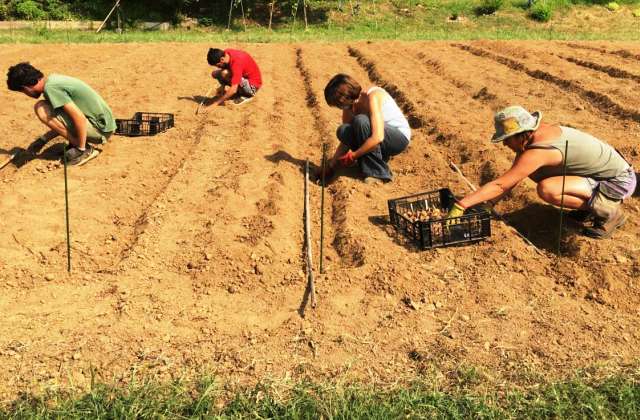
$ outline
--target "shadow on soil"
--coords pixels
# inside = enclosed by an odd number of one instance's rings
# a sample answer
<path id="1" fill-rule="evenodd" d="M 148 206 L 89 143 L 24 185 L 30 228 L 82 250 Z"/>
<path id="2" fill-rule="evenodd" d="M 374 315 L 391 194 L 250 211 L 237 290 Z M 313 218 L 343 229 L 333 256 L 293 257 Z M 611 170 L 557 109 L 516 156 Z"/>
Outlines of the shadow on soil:
<path id="1" fill-rule="evenodd" d="M 201 95 L 195 95 L 193 96 L 178 96 L 177 99 L 180 100 L 188 100 L 198 104 L 205 102 L 205 104 L 211 103 L 216 98 L 214 97 L 208 97 Z"/>
<path id="2" fill-rule="evenodd" d="M 64 143 L 58 143 L 50 146 L 40 153 L 38 154 L 34 154 L 27 149 L 20 147 L 15 147 L 9 150 L 4 149 L 0 149 L 0 155 L 10 155 L 14 153 L 17 153 L 16 157 L 10 162 L 18 169 L 31 161 L 37 159 L 41 160 L 54 161 L 59 160 L 62 158 L 64 150 Z"/>
<path id="3" fill-rule="evenodd" d="M 536 247 L 556 254 L 558 250 L 558 237 L 560 218 L 560 213 L 558 209 L 550 205 L 536 203 L 504 215 L 504 219 L 513 227 L 530 240 Z M 565 211 L 563 217 L 563 235 L 560 246 L 560 250 L 563 255 L 573 254 L 577 251 L 572 244 L 574 238 L 581 227 L 581 224 L 567 217 L 567 211 Z"/>
<path id="4" fill-rule="evenodd" d="M 283 161 L 290 163 L 297 167 L 301 173 L 304 173 L 306 160 L 297 158 L 294 157 L 284 150 L 280 150 L 270 155 L 265 155 L 265 158 L 269 161 L 275 163 L 279 163 Z M 362 177 L 359 173 L 359 170 L 356 166 L 351 168 L 339 168 L 333 178 L 327 180 L 327 185 L 332 184 L 339 176 L 344 176 L 355 179 L 362 179 Z M 309 160 L 310 182 L 319 183 L 320 166 L 310 161 Z"/>
<path id="5" fill-rule="evenodd" d="M 417 245 L 404 235 L 400 232 L 398 232 L 390 222 L 388 215 L 377 215 L 375 216 L 369 216 L 368 219 L 370 223 L 379 228 L 385 233 L 386 233 L 391 240 L 395 243 L 406 248 L 410 252 L 419 252 L 421 251 Z"/>

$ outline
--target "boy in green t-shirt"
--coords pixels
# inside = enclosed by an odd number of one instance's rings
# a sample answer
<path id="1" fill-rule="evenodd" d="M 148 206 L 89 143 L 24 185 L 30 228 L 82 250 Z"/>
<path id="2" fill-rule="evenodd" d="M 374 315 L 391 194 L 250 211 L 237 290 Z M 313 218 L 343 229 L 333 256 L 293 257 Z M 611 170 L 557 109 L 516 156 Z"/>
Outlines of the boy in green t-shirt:
<path id="1" fill-rule="evenodd" d="M 7 75 L 7 85 L 10 90 L 21 92 L 33 98 L 39 98 L 43 93 L 45 99 L 37 102 L 34 108 L 37 116 L 50 130 L 38 138 L 28 149 L 33 153 L 38 153 L 48 141 L 60 135 L 67 139 L 72 147 L 67 150 L 67 162 L 71 165 L 81 165 L 92 159 L 98 155 L 98 151 L 86 143 L 104 144 L 117 127 L 110 108 L 100 96 L 90 87 L 80 80 L 67 76 L 52 74 L 46 77 L 37 69 L 28 63 L 23 62 L 9 68 Z"/>

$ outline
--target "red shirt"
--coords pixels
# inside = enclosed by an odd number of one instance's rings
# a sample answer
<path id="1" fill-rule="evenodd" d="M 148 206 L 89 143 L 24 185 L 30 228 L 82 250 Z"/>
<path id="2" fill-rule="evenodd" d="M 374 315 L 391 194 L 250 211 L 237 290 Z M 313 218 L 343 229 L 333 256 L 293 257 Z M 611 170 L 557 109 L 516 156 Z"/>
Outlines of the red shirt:
<path id="1" fill-rule="evenodd" d="M 242 77 L 248 80 L 249 84 L 257 88 L 261 87 L 262 83 L 261 74 L 259 69 L 256 63 L 250 55 L 244 51 L 232 49 L 225 49 L 224 52 L 230 56 L 229 68 L 232 76 L 231 85 L 239 85 Z"/>

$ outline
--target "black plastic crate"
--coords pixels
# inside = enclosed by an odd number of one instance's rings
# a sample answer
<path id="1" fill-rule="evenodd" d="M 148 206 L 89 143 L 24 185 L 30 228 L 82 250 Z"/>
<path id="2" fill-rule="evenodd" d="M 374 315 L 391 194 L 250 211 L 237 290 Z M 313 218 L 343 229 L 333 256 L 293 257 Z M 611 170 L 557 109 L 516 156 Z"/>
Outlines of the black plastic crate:
<path id="1" fill-rule="evenodd" d="M 155 113 L 135 112 L 133 119 L 116 119 L 116 135 L 133 136 L 151 136 L 163 132 L 172 127 L 174 127 L 174 115 L 166 113 Z"/>
<path id="2" fill-rule="evenodd" d="M 397 231 L 405 235 L 421 249 L 426 249 L 479 241 L 491 235 L 490 214 L 487 210 L 480 207 L 473 207 L 467 210 L 463 216 L 451 219 L 446 219 L 446 212 L 456 200 L 450 189 L 444 188 L 439 190 L 388 200 L 388 204 L 390 221 Z M 442 218 L 425 221 L 412 220 L 404 215 L 410 212 L 414 213 L 432 209 L 442 210 Z"/>

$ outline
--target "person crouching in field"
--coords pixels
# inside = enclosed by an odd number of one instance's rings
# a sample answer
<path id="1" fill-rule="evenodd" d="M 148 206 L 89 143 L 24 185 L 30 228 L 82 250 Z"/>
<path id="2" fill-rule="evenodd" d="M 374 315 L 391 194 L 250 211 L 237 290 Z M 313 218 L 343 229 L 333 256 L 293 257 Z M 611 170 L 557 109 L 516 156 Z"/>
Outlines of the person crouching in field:
<path id="1" fill-rule="evenodd" d="M 9 68 L 7 75 L 7 85 L 10 90 L 20 92 L 37 99 L 44 93 L 44 99 L 37 102 L 34 107 L 35 113 L 39 120 L 51 129 L 30 145 L 29 149 L 33 154 L 37 153 L 51 140 L 60 135 L 67 139 L 72 147 L 67 150 L 66 158 L 69 165 L 81 165 L 97 156 L 99 152 L 87 143 L 104 144 L 117 127 L 111 110 L 102 97 L 95 92 L 92 88 L 82 81 L 72 77 L 56 74 L 51 74 L 47 76 L 27 62 L 23 62 Z"/>
<path id="2" fill-rule="evenodd" d="M 247 102 L 253 98 L 262 85 L 261 74 L 259 68 L 253 58 L 247 53 L 241 50 L 227 49 L 223 50 L 210 48 L 207 55 L 207 60 L 209 64 L 219 68 L 212 72 L 212 77 L 220 82 L 220 86 L 219 92 L 220 97 L 206 106 L 211 106 L 222 105 L 226 100 L 233 99 L 234 104 L 238 105 Z"/>
<path id="3" fill-rule="evenodd" d="M 326 85 L 324 93 L 327 104 L 342 110 L 342 123 L 336 132 L 340 143 L 329 162 L 325 177 L 330 178 L 338 166 L 350 166 L 358 164 L 366 183 L 388 182 L 393 179 L 388 163 L 389 159 L 405 150 L 410 143 L 411 131 L 407 120 L 391 96 L 381 87 L 371 86 L 365 92 L 355 79 L 345 74 L 337 74 Z"/>
<path id="4" fill-rule="evenodd" d="M 511 106 L 496 113 L 494 119 L 496 132 L 491 140 L 495 143 L 501 142 L 516 153 L 512 167 L 502 176 L 484 185 L 452 206 L 447 217 L 460 217 L 465 209 L 480 203 L 499 198 L 516 186 L 520 181 L 527 177 L 536 182 L 538 195 L 545 201 L 553 205 L 576 209 L 568 215 L 576 221 L 586 223 L 589 219 L 593 223 L 582 230 L 584 234 L 597 239 L 610 237 L 615 230 L 624 224 L 626 218 L 621 207 L 622 201 L 633 194 L 636 186 L 636 175 L 632 167 L 613 147 L 588 134 L 573 128 L 543 123 L 541 112 L 530 113 L 520 106 Z M 564 181 L 564 199 L 562 194 L 563 182 L 563 167 L 566 158 L 566 177 Z"/>

